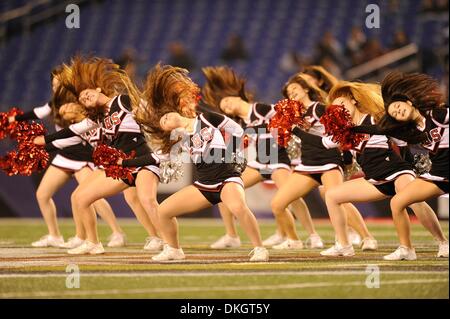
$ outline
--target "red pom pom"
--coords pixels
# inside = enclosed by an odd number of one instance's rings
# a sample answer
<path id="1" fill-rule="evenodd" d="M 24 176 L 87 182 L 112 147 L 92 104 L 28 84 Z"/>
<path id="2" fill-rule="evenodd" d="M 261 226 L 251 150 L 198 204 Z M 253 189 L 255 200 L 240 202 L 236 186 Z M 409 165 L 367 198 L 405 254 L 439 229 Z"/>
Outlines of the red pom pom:
<path id="1" fill-rule="evenodd" d="M 127 179 L 131 184 L 135 178 L 132 175 L 132 169 L 128 167 L 124 167 L 120 165 L 116 165 L 119 159 L 124 159 L 122 160 L 133 158 L 134 154 L 127 155 L 122 151 L 106 145 L 102 144 L 95 148 L 93 155 L 93 159 L 94 163 L 98 166 L 102 166 L 104 169 L 107 177 L 111 177 L 115 179 Z"/>
<path id="2" fill-rule="evenodd" d="M 15 117 L 15 116 L 23 114 L 23 111 L 20 110 L 16 108 L 12 108 L 10 111 L 6 112 L 1 112 L 0 115 L 0 140 L 3 139 L 8 136 L 17 123 L 18 122 L 15 122 L 9 123 L 9 117 Z"/>
<path id="3" fill-rule="evenodd" d="M 276 114 L 272 118 L 269 123 L 268 127 L 270 131 L 277 130 L 277 141 L 280 146 L 286 147 L 291 137 L 292 126 L 295 125 L 302 127 L 306 127 L 308 125 L 304 118 L 306 110 L 300 102 L 288 99 L 284 99 L 276 103 L 275 108 Z"/>
<path id="4" fill-rule="evenodd" d="M 243 137 L 243 147 L 244 149 L 248 148 L 249 144 L 249 137 L 246 133 Z"/>
<path id="5" fill-rule="evenodd" d="M 342 150 L 349 150 L 355 148 L 363 140 L 364 136 L 363 134 L 358 134 L 353 132 L 352 129 L 355 126 L 352 122 L 351 116 L 348 111 L 344 106 L 338 105 L 331 105 L 327 107 L 325 114 L 321 117 L 320 122 L 324 125 L 325 129 L 325 133 L 332 136 L 332 140 L 340 145 Z"/>
<path id="6" fill-rule="evenodd" d="M 18 141 L 18 151 L 9 152 L 6 156 L 0 158 L 0 167 L 6 174 L 10 176 L 18 174 L 28 176 L 32 174 L 33 172 L 41 170 L 47 167 L 49 159 L 49 155 L 45 150 L 44 146 L 39 146 L 33 143 L 33 139 L 37 136 L 45 134 L 45 129 L 42 124 L 23 122 L 14 122 L 8 125 L 7 129 L 1 131 L 12 139 Z M 8 113 L 6 118 L 15 115 L 20 114 L 20 112 L 14 109 Z M 3 113 L 0 117 L 0 121 L 4 121 Z"/>

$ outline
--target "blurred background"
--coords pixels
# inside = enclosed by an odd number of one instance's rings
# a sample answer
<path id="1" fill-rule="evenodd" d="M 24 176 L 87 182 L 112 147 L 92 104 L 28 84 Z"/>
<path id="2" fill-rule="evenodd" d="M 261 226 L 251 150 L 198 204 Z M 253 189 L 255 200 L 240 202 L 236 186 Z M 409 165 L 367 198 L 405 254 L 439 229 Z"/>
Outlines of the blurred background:
<path id="1" fill-rule="evenodd" d="M 449 30 L 448 1 L 444 0 L 239 0 L 79 0 L 64 1 L 47 0 L 0 0 L 0 111 L 5 111 L 14 106 L 27 110 L 46 103 L 50 97 L 50 72 L 53 67 L 67 60 L 76 53 L 91 54 L 110 58 L 125 68 L 138 84 L 142 82 L 148 69 L 158 61 L 186 68 L 191 71 L 192 78 L 201 85 L 203 81 L 200 70 L 202 66 L 226 64 L 245 75 L 259 102 L 274 103 L 281 98 L 281 87 L 290 76 L 310 64 L 320 64 L 337 77 L 347 80 L 380 81 L 386 73 L 395 68 L 408 72 L 417 71 L 432 75 L 440 81 L 443 92 L 448 93 L 448 44 Z M 30 177 L 9 177 L 0 172 L 0 217 L 15 216 L 40 217 L 34 193 L 43 173 L 37 173 Z M 271 216 L 269 201 L 274 190 L 271 185 L 259 185 L 247 191 L 250 207 L 260 216 Z M 71 181 L 55 197 L 59 216 L 71 217 L 70 195 L 76 184 Z M 369 217 L 390 216 L 388 201 L 360 205 L 362 213 Z M 313 192 L 306 198 L 313 217 L 326 217 L 327 213 L 317 193 Z M 380 7 L 380 28 L 369 29 L 365 22 L 369 14 L 365 9 L 371 3 Z M 66 19 L 71 13 L 65 12 L 68 4 L 76 4 L 80 10 L 80 28 L 66 28 Z M 192 181 L 188 165 L 183 180 L 175 184 L 164 185 L 159 189 L 161 199 Z M 127 218 L 132 216 L 121 195 L 109 200 L 118 216 Z M 443 214 L 448 214 L 448 200 L 429 202 Z M 0 141 L 0 151 L 2 155 L 14 146 L 7 141 Z M 214 208 L 196 216 L 218 215 Z M 50 130 L 52 123 L 45 123 Z"/>

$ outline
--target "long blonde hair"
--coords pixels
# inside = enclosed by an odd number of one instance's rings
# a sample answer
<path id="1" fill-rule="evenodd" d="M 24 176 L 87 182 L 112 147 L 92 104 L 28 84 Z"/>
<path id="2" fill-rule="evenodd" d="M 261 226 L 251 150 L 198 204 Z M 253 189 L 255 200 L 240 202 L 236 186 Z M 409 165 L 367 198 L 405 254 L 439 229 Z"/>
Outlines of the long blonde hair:
<path id="1" fill-rule="evenodd" d="M 356 107 L 361 113 L 370 114 L 378 122 L 384 113 L 384 106 L 381 92 L 381 88 L 378 84 L 354 82 L 340 81 L 330 90 L 327 101 L 330 105 L 336 98 L 343 97 L 353 99 L 357 102 Z"/>

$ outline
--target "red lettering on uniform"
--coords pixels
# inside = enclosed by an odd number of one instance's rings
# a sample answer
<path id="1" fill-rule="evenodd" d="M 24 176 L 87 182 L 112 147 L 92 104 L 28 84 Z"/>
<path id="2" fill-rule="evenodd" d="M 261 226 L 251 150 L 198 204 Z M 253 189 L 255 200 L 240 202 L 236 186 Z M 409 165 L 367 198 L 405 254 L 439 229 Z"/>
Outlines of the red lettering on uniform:
<path id="1" fill-rule="evenodd" d="M 106 117 L 104 120 L 104 124 L 106 129 L 111 129 L 112 127 L 111 119 L 110 116 Z"/>
<path id="2" fill-rule="evenodd" d="M 208 142 L 212 140 L 213 136 L 209 128 L 203 128 L 200 132 L 200 134 L 204 142 Z"/>
<path id="3" fill-rule="evenodd" d="M 201 148 L 203 144 L 202 138 L 201 138 L 199 134 L 195 134 L 191 139 L 191 140 L 193 144 L 194 148 Z"/>
<path id="4" fill-rule="evenodd" d="M 431 132 L 429 132 L 432 142 L 436 142 L 435 143 L 440 141 L 442 137 L 439 131 L 439 128 L 435 128 L 429 131 Z"/>
<path id="5" fill-rule="evenodd" d="M 111 120 L 113 125 L 119 125 L 121 122 L 119 115 L 119 113 L 118 112 L 114 112 L 111 116 Z"/>

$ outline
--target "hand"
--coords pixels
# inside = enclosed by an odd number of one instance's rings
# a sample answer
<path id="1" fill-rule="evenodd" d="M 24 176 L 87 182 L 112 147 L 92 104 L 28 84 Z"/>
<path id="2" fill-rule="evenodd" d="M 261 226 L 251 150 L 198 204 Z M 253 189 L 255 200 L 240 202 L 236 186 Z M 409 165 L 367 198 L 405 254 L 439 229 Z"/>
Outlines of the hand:
<path id="1" fill-rule="evenodd" d="M 119 158 L 117 162 L 117 165 L 122 166 L 123 160 L 122 158 Z"/>
<path id="2" fill-rule="evenodd" d="M 16 121 L 15 116 L 9 116 L 8 118 L 8 122 L 11 123 L 15 122 Z"/>
<path id="3" fill-rule="evenodd" d="M 44 136 L 38 136 L 34 138 L 33 143 L 37 145 L 43 146 L 47 143 L 45 143 L 45 139 Z"/>

